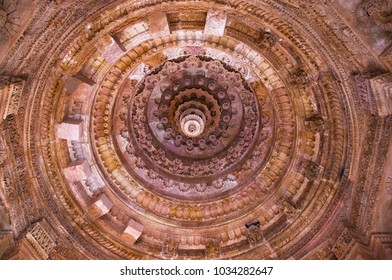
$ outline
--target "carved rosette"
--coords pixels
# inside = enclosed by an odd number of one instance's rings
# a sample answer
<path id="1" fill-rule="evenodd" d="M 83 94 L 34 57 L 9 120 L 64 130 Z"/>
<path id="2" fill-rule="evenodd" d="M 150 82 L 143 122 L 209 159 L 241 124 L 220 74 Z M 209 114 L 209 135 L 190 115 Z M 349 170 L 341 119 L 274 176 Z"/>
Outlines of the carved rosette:
<path id="1" fill-rule="evenodd" d="M 251 162 L 251 173 L 256 175 L 261 166 L 260 164 L 269 152 L 267 146 L 271 139 L 261 139 L 260 126 L 259 103 L 255 95 L 240 74 L 218 60 L 212 60 L 206 57 L 187 56 L 161 64 L 132 89 L 126 80 L 123 85 L 126 89 L 120 87 L 118 101 L 113 110 L 121 125 L 115 128 L 115 136 L 122 135 L 118 148 L 124 148 L 122 160 L 130 172 L 136 173 L 138 178 L 153 191 L 164 193 L 169 196 L 181 196 L 195 199 L 201 195 L 221 194 L 225 191 L 241 185 L 250 178 L 238 178 L 235 174 L 240 173 L 246 161 Z M 187 135 L 184 125 L 193 125 L 201 130 L 196 135 Z M 125 105 L 121 96 L 133 90 L 131 97 Z M 261 149 L 264 154 L 252 159 L 252 151 L 260 153 Z M 271 130 L 272 121 L 264 124 L 266 130 Z M 269 133 L 266 138 L 272 138 Z"/>

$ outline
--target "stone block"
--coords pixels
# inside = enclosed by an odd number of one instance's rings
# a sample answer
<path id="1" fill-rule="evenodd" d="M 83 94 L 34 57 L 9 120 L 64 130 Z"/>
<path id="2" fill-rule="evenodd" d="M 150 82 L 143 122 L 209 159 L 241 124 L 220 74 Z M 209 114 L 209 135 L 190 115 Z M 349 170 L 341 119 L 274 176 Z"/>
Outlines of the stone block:
<path id="1" fill-rule="evenodd" d="M 153 38 L 157 38 L 170 35 L 170 30 L 168 22 L 166 13 L 161 11 L 156 11 L 158 12 L 153 12 L 149 17 L 149 21 L 148 23 L 149 27 L 149 31 L 151 35 Z"/>
<path id="2" fill-rule="evenodd" d="M 77 74 L 68 78 L 64 81 L 64 87 L 66 91 L 70 94 L 77 92 L 84 91 L 89 91 L 91 86 L 95 86 L 95 82 L 91 79 L 80 73 L 77 73 Z"/>
<path id="3" fill-rule="evenodd" d="M 57 130 L 57 137 L 59 138 L 68 140 L 73 141 L 78 141 L 81 139 L 83 131 L 83 120 L 70 119 L 64 121 L 60 124 L 58 125 Z"/>
<path id="4" fill-rule="evenodd" d="M 126 241 L 129 245 L 133 245 L 143 232 L 143 225 L 139 223 L 132 219 L 128 222 L 128 223 L 122 235 Z"/>
<path id="5" fill-rule="evenodd" d="M 87 213 L 91 219 L 92 218 L 94 220 L 99 219 L 97 218 L 101 217 L 109 212 L 113 205 L 111 201 L 107 197 L 105 194 L 102 194 L 94 203 L 87 208 Z"/>
<path id="6" fill-rule="evenodd" d="M 96 47 L 104 58 L 109 62 L 112 63 L 116 61 L 123 55 L 126 50 L 118 41 L 116 38 L 109 35 L 106 35 L 102 37 L 102 38 L 96 45 Z"/>
<path id="7" fill-rule="evenodd" d="M 67 180 L 68 181 L 72 183 L 79 182 L 77 181 L 85 180 L 90 176 L 92 172 L 89 164 L 87 160 L 76 160 L 78 161 L 71 162 L 71 164 L 65 168 L 63 170 L 65 176 Z"/>
<path id="8" fill-rule="evenodd" d="M 204 31 L 205 35 L 210 35 L 223 36 L 224 34 L 225 29 L 227 20 L 227 13 L 224 11 L 209 10 L 207 16 L 205 27 Z"/>

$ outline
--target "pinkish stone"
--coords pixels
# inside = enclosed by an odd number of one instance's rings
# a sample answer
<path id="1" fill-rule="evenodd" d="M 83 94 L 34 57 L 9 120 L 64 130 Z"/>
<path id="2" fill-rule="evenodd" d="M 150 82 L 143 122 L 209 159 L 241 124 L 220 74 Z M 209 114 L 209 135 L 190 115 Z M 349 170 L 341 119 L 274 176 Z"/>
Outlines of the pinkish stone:
<path id="1" fill-rule="evenodd" d="M 87 208 L 87 214 L 94 220 L 95 220 L 109 212 L 113 205 L 111 201 L 109 200 L 105 194 L 102 194 L 94 203 Z"/>
<path id="2" fill-rule="evenodd" d="M 149 23 L 149 31 L 153 38 L 157 38 L 170 35 L 170 30 L 166 14 L 165 12 L 164 12 L 159 11 L 155 12 L 150 15 L 148 25 Z"/>
<path id="3" fill-rule="evenodd" d="M 205 29 L 204 31 L 205 35 L 210 35 L 223 36 L 224 34 L 226 24 L 227 20 L 227 14 L 225 11 L 221 11 L 209 10 L 207 16 L 206 22 Z"/>
<path id="4" fill-rule="evenodd" d="M 108 62 L 112 63 L 116 61 L 124 54 L 125 50 L 125 48 L 111 36 L 110 35 L 106 35 L 102 37 L 102 38 L 96 45 L 96 47 L 102 55 Z"/>
<path id="5" fill-rule="evenodd" d="M 85 160 L 76 160 L 78 161 L 71 162 L 71 164 L 65 168 L 63 170 L 65 176 L 68 182 L 76 182 L 87 179 L 87 177 L 91 176 L 91 169 L 89 163 Z"/>
<path id="6" fill-rule="evenodd" d="M 143 225 L 131 219 L 128 223 L 128 224 L 124 231 L 122 235 L 126 241 L 129 245 L 133 245 L 143 232 Z"/>
<path id="7" fill-rule="evenodd" d="M 57 134 L 58 138 L 69 140 L 78 141 L 81 139 L 83 130 L 83 120 L 81 120 L 70 119 L 62 122 L 62 123 L 58 125 L 57 130 Z"/>

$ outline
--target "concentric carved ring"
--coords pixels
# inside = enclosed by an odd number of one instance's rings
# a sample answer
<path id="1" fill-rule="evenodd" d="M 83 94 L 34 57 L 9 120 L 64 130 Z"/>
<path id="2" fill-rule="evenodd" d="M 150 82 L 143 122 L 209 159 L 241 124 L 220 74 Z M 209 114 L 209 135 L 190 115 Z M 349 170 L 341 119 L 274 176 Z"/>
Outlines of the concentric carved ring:
<path id="1" fill-rule="evenodd" d="M 242 180 L 233 180 L 232 172 L 239 168 L 248 160 L 252 160 L 252 154 L 258 150 L 257 146 L 263 136 L 260 132 L 262 126 L 260 122 L 261 117 L 257 97 L 238 73 L 220 61 L 205 57 L 190 56 L 166 62 L 155 69 L 134 87 L 132 96 L 125 105 L 129 113 L 122 115 L 130 118 L 123 119 L 124 127 L 121 131 L 122 138 L 127 144 L 126 152 L 122 156 L 123 162 L 130 172 L 154 191 L 178 194 L 193 188 L 203 192 L 207 191 L 211 193 L 223 188 L 228 190 L 242 185 Z M 118 92 L 131 92 L 126 82 Z M 118 108 L 114 110 L 120 112 L 125 109 Z M 256 171 L 260 166 L 254 165 Z M 226 179 L 233 183 L 225 183 Z M 204 187 L 196 187 L 202 183 Z"/>
<path id="2" fill-rule="evenodd" d="M 190 108 L 181 114 L 180 120 L 182 132 L 187 136 L 192 138 L 195 137 L 199 136 L 204 131 L 205 125 L 206 120 L 204 114 L 199 110 Z"/>

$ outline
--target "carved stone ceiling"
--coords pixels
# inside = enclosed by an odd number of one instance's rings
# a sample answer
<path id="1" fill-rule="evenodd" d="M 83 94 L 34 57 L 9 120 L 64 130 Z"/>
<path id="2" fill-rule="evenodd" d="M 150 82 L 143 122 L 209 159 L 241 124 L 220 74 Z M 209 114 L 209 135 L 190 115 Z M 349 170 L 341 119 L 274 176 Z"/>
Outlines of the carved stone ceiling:
<path id="1" fill-rule="evenodd" d="M 8 258 L 92 259 L 290 259 L 391 258 L 392 153 L 391 149 L 392 99 L 391 7 L 388 1 L 309 1 L 287 0 L 173 1 L 16 1 L 0 0 L 0 111 L 2 124 L 0 134 L 0 257 Z"/>

